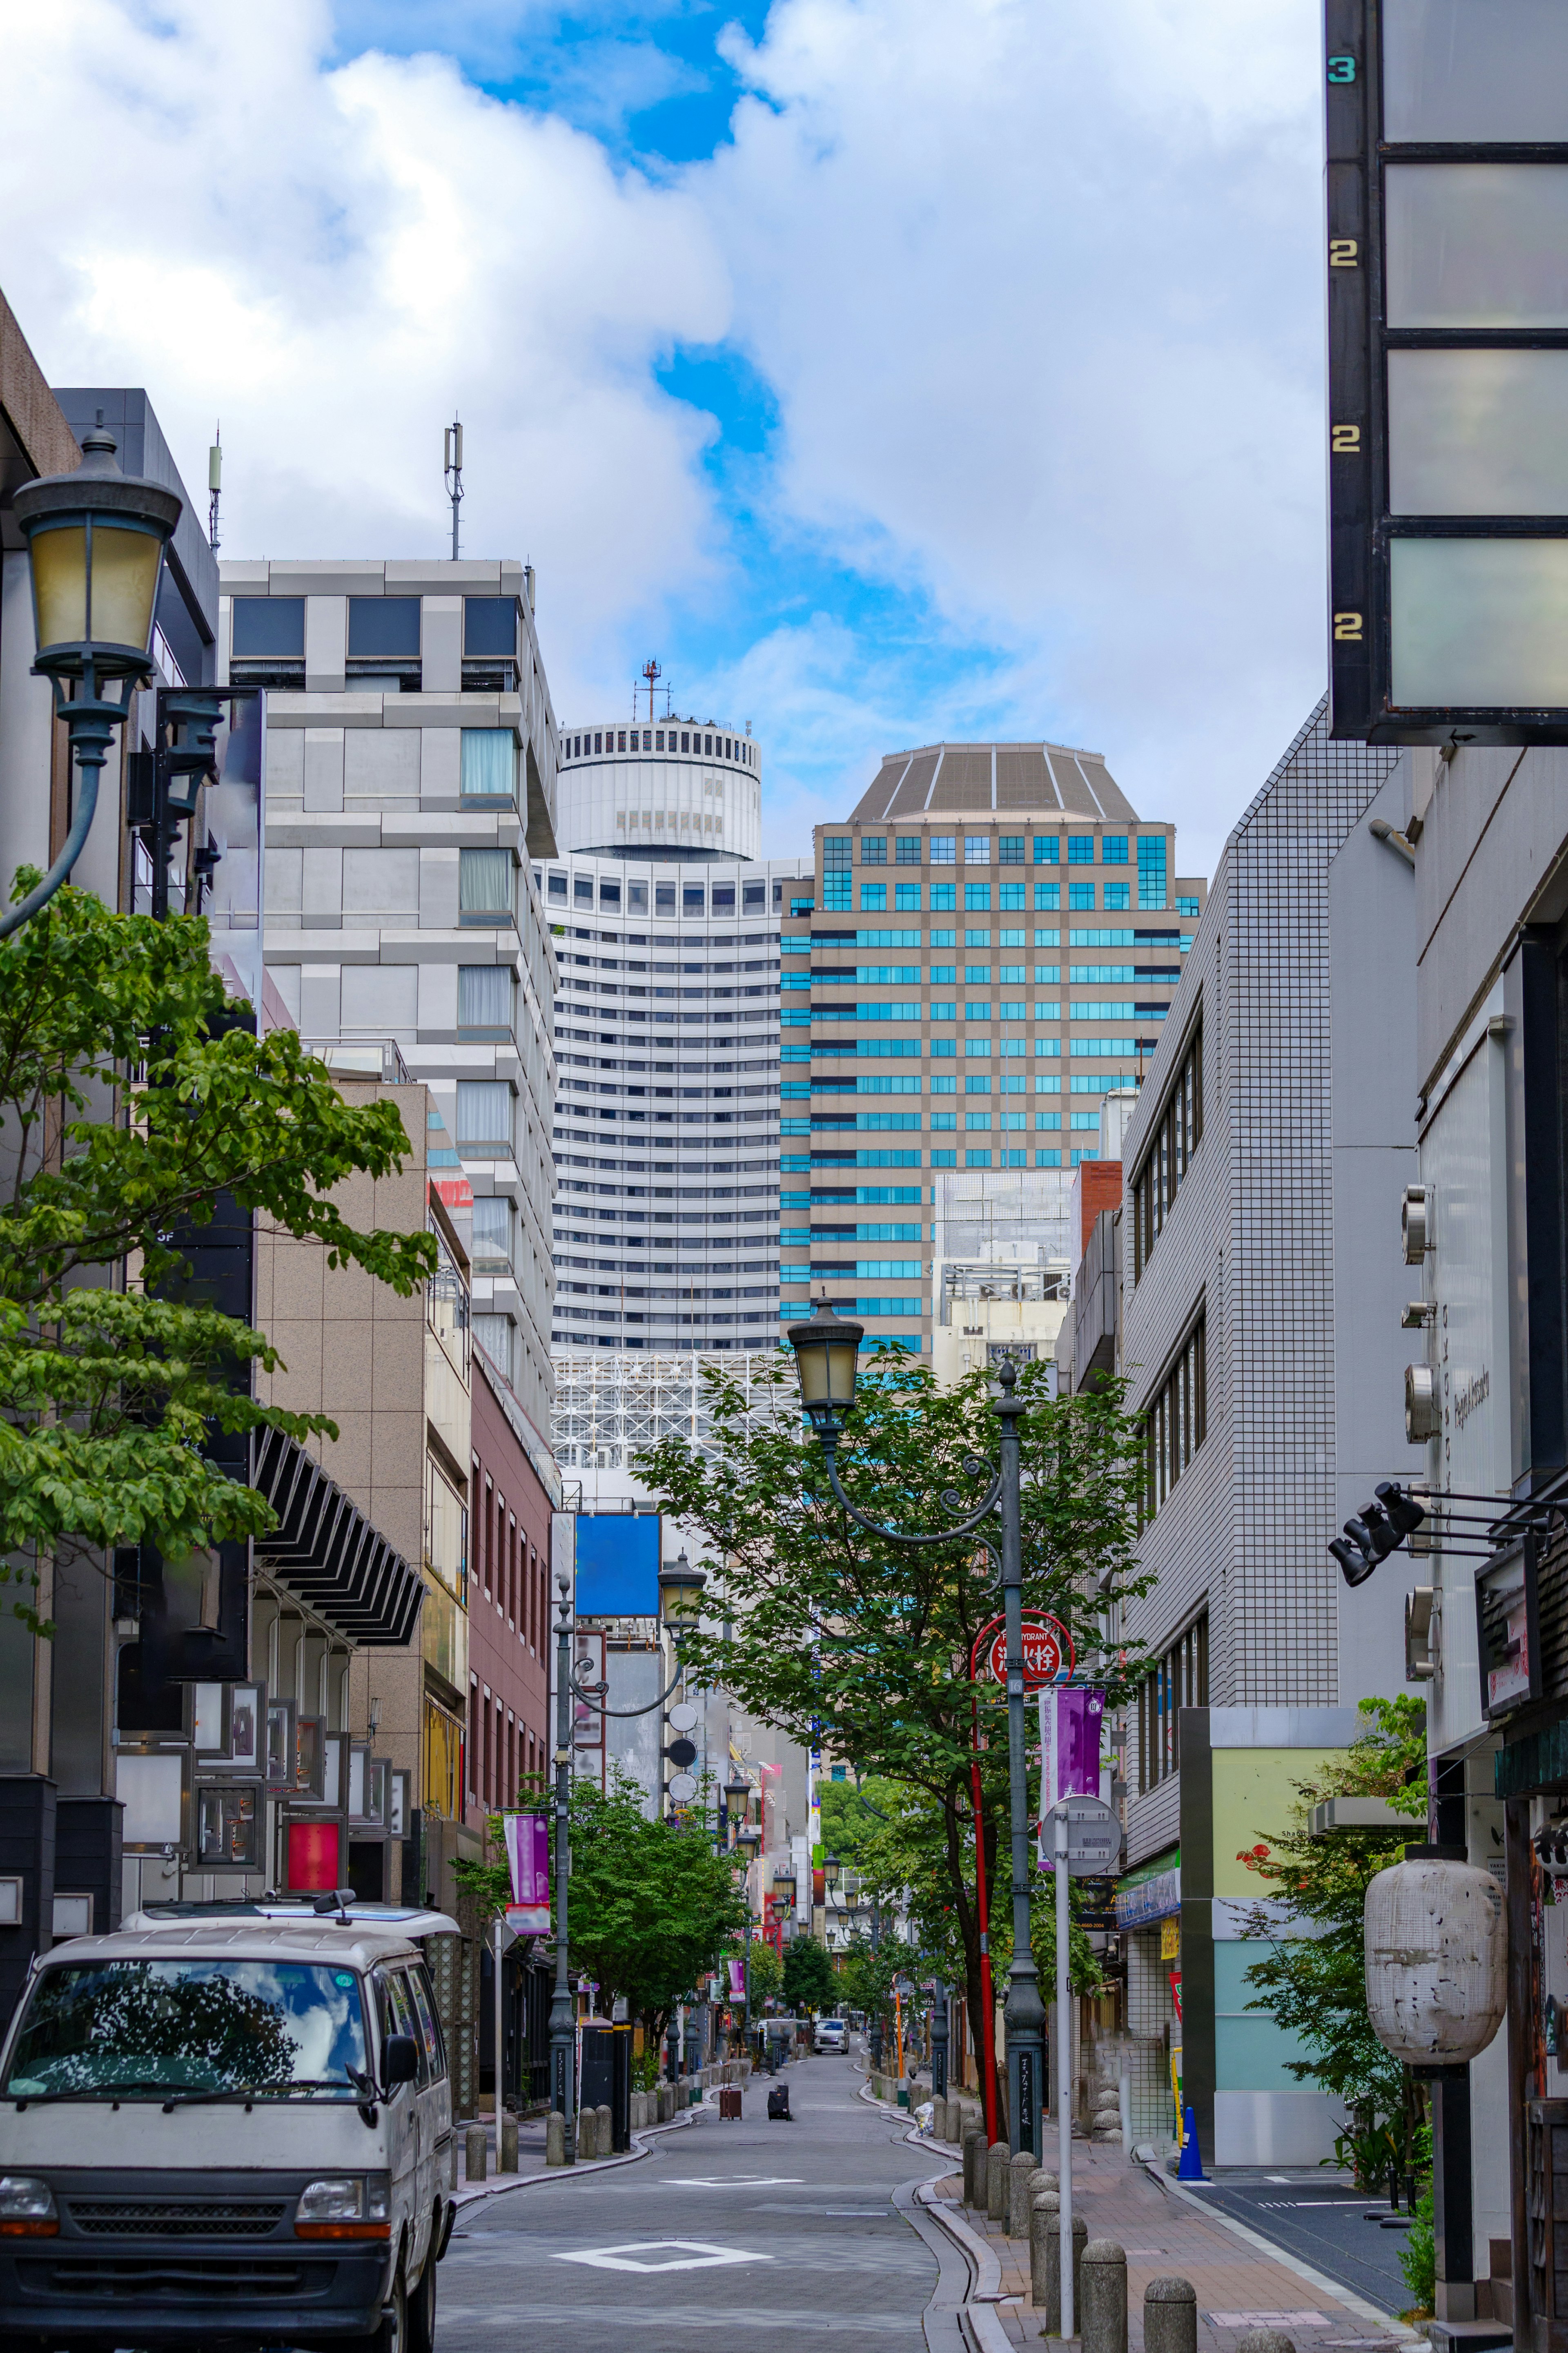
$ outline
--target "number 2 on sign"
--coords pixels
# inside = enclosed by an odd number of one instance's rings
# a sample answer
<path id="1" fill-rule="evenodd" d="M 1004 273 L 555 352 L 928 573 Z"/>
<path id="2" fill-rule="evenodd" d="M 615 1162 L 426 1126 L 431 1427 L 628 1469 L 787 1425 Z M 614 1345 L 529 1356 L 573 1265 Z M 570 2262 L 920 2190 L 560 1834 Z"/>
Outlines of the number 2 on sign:
<path id="1" fill-rule="evenodd" d="M 1359 266 L 1359 242 L 1352 238 L 1336 238 L 1330 240 L 1329 252 L 1331 268 L 1352 269 Z"/>
<path id="2" fill-rule="evenodd" d="M 1332 454 L 1359 454 L 1361 449 L 1361 427 L 1353 424 L 1338 424 L 1331 427 Z"/>
<path id="3" fill-rule="evenodd" d="M 1338 612 L 1333 615 L 1333 639 L 1341 642 L 1363 640 L 1363 615 L 1358 612 Z"/>

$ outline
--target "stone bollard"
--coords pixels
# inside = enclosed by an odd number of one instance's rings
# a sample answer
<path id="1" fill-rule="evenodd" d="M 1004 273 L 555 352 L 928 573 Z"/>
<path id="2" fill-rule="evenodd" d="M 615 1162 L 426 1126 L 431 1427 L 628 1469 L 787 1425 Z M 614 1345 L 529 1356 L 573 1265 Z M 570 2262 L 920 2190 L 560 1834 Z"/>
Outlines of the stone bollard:
<path id="1" fill-rule="evenodd" d="M 933 2094 L 931 2104 L 931 2135 L 934 2141 L 946 2141 L 947 2103 L 945 2098 Z"/>
<path id="2" fill-rule="evenodd" d="M 1259 2326 L 1246 2329 L 1238 2339 L 1237 2353 L 1296 2353 L 1293 2340 L 1283 2332 L 1276 2328 Z"/>
<path id="3" fill-rule="evenodd" d="M 1083 2353 L 1128 2353 L 1128 2292 L 1126 2254 L 1120 2244 L 1108 2239 L 1096 2239 L 1084 2245 L 1080 2274 L 1082 2303 L 1074 2316 Z"/>
<path id="4" fill-rule="evenodd" d="M 482 2125 L 473 2125 L 467 2130 L 465 2154 L 467 2180 L 470 2184 L 485 2181 L 487 2174 L 488 2139 L 485 2128 Z"/>
<path id="5" fill-rule="evenodd" d="M 1008 2219 L 1010 2176 L 1010 2153 L 1005 2141 L 999 2140 L 991 2144 L 987 2155 L 986 2188 L 987 2191 L 985 2210 L 988 2220 L 1000 2224 L 1005 2229 Z"/>
<path id="6" fill-rule="evenodd" d="M 596 2110 L 597 2118 L 596 2148 L 600 2158 L 606 2158 L 614 2154 L 614 2126 L 612 2111 L 608 2104 L 601 2104 Z"/>
<path id="7" fill-rule="evenodd" d="M 578 2162 L 593 2162 L 597 2154 L 597 2112 L 593 2108 L 584 2108 L 579 2112 L 576 2137 Z"/>
<path id="8" fill-rule="evenodd" d="M 629 2096 L 628 2110 L 629 2129 L 635 2133 L 642 2128 L 644 2118 L 644 2094 L 634 2091 Z"/>
<path id="9" fill-rule="evenodd" d="M 1037 2192 L 1032 2201 L 1030 2220 L 1030 2263 L 1032 2301 L 1036 2309 L 1047 2315 L 1046 2334 L 1059 2333 L 1059 2196 L 1054 2189 Z"/>
<path id="10" fill-rule="evenodd" d="M 1147 2284 L 1144 2294 L 1143 2326 L 1144 2353 L 1197 2353 L 1197 2312 L 1195 2290 L 1192 2283 L 1182 2277 L 1167 2275 L 1155 2278 Z"/>
<path id="11" fill-rule="evenodd" d="M 1036 2177 L 1037 2172 L 1032 2150 L 1021 2149 L 1010 2158 L 1006 2228 L 1008 2237 L 1026 2239 L 1029 2234 L 1029 2214 Z"/>
<path id="12" fill-rule="evenodd" d="M 515 2115 L 509 2112 L 502 2115 L 500 2126 L 500 2137 L 497 2173 L 516 2173 L 519 2168 L 518 2144 L 518 2121 Z"/>
<path id="13" fill-rule="evenodd" d="M 986 2145 L 984 2130 L 972 2126 L 964 2134 L 963 2140 L 963 2204 L 972 2209 L 983 2209 L 985 2202 L 985 2172 Z"/>
<path id="14" fill-rule="evenodd" d="M 546 2119 L 546 2147 L 545 2161 L 547 2168 L 563 2167 L 565 2162 L 565 2140 L 564 2117 L 559 2111 L 552 2110 Z"/>

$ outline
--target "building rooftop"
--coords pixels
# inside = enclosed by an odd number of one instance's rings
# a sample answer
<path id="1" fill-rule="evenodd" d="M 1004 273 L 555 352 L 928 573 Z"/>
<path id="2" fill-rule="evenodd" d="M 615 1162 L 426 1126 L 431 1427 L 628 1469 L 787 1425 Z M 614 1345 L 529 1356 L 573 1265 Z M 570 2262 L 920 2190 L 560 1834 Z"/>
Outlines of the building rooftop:
<path id="1" fill-rule="evenodd" d="M 879 774 L 851 815 L 851 823 L 873 824 L 901 818 L 1015 811 L 1049 812 L 1052 816 L 1136 824 L 1136 813 L 1110 776 L 1100 754 L 1038 742 L 937 744 L 885 754 Z"/>

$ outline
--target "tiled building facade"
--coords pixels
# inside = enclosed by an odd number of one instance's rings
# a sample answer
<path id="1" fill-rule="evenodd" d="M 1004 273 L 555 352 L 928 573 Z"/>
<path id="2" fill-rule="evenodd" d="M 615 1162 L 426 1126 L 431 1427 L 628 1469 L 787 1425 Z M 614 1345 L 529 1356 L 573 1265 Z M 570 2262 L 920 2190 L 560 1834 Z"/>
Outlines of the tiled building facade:
<path id="1" fill-rule="evenodd" d="M 1133 1085 L 1154 1051 L 1206 888 L 1176 877 L 1173 828 L 1139 819 L 1098 756 L 1040 744 L 942 745 L 889 756 L 847 825 L 817 828 L 814 888 L 787 897 L 783 931 L 783 1316 L 803 1314 L 808 1295 L 827 1295 L 868 1323 L 873 1336 L 931 1351 L 932 1189 L 937 1171 L 1067 1170 L 1096 1154 L 1103 1095 Z"/>

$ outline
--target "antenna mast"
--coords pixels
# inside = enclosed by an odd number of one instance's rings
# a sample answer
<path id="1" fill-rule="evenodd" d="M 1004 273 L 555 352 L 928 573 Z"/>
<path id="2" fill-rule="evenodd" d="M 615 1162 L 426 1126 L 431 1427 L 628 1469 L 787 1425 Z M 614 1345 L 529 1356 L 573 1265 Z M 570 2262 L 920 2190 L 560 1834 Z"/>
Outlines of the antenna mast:
<path id="1" fill-rule="evenodd" d="M 654 700 L 656 683 L 661 675 L 661 668 L 657 659 L 650 659 L 644 666 L 641 675 L 646 682 L 648 694 L 648 715 L 651 722 L 655 715 Z"/>
<path id="2" fill-rule="evenodd" d="M 444 481 L 451 503 L 452 523 L 451 558 L 455 563 L 459 557 L 459 509 L 464 494 L 462 483 L 463 454 L 463 428 L 456 416 L 452 424 L 444 432 Z"/>
<path id="3" fill-rule="evenodd" d="M 209 448 L 209 545 L 215 553 L 219 545 L 219 510 L 221 488 L 222 454 L 221 448 L 221 420 L 215 428 L 215 441 Z"/>

